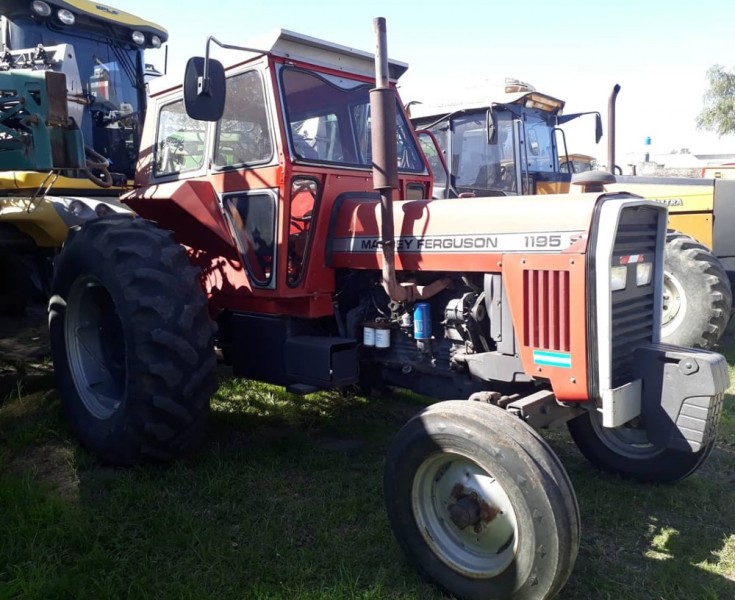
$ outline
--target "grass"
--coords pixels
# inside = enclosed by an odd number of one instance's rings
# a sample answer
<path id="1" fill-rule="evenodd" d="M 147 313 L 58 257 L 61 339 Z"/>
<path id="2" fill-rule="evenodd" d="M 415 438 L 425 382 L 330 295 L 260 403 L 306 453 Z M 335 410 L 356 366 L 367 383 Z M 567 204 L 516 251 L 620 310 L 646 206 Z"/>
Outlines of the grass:
<path id="1" fill-rule="evenodd" d="M 371 400 L 328 393 L 294 398 L 275 388 L 237 379 L 225 379 L 213 403 L 213 417 L 206 446 L 196 454 L 167 467 L 114 469 L 101 465 L 74 443 L 62 418 L 48 365 L 28 366 L 22 376 L 10 371 L 0 375 L 0 599 L 210 598 L 225 599 L 434 599 L 441 595 L 420 580 L 406 564 L 390 532 L 382 504 L 382 463 L 389 440 L 421 403 L 413 395 L 399 395 Z M 566 600 L 611 599 L 680 600 L 732 599 L 735 593 L 735 405 L 729 396 L 718 447 L 701 471 L 676 486 L 643 486 L 603 475 L 588 465 L 563 431 L 546 436 L 567 467 L 578 494 L 583 524 L 582 547 L 571 579 L 559 598 Z M 735 364 L 735 342 L 729 345 L 729 364 Z"/>

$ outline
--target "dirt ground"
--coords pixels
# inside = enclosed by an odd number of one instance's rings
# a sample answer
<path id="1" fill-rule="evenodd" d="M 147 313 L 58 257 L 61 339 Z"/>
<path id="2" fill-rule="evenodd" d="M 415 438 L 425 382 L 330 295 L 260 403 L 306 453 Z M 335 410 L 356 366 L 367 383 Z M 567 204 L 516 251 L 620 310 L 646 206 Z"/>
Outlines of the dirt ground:
<path id="1" fill-rule="evenodd" d="M 25 317 L 21 318 L 12 318 L 0 317 L 0 363 L 23 363 L 39 361 L 49 355 L 49 349 L 47 315 L 45 306 L 35 305 L 29 308 Z"/>

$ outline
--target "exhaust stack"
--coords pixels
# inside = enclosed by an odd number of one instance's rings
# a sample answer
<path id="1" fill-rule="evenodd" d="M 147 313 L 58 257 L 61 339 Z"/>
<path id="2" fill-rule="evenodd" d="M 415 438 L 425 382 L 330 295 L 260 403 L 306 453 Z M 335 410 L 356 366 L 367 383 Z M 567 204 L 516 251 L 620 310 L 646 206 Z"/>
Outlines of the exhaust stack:
<path id="1" fill-rule="evenodd" d="M 394 90 L 390 87 L 387 48 L 386 18 L 378 17 L 373 21 L 376 44 L 375 60 L 376 76 L 376 87 L 370 91 L 373 186 L 381 195 L 381 245 L 383 261 L 382 268 L 382 280 L 383 286 L 391 299 L 400 302 L 411 300 L 413 294 L 397 282 L 395 268 L 395 240 L 393 210 L 393 192 L 398 186 L 397 154 L 396 145 L 396 99 Z"/>
<path id="2" fill-rule="evenodd" d="M 373 20 L 376 42 L 375 64 L 376 70 L 376 87 L 370 91 L 371 127 L 373 187 L 381 194 L 381 218 L 380 243 L 382 251 L 382 286 L 392 301 L 399 302 L 414 302 L 420 299 L 428 299 L 449 286 L 451 282 L 449 278 L 442 278 L 424 286 L 418 286 L 413 283 L 400 284 L 397 280 L 395 266 L 395 240 L 393 206 L 393 190 L 398 188 L 396 109 L 397 100 L 394 89 L 390 87 L 387 47 L 386 18 L 378 17 Z"/>
<path id="3" fill-rule="evenodd" d="M 607 159 L 608 169 L 609 173 L 615 173 L 615 151 L 616 131 L 616 99 L 621 87 L 619 84 L 615 84 L 610 95 L 608 105 L 608 155 Z"/>

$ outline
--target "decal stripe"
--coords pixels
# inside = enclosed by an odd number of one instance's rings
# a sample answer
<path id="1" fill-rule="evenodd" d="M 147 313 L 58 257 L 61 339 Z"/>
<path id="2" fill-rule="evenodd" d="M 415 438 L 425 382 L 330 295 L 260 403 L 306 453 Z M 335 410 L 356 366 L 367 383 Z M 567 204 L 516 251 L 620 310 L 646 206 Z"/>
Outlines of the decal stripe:
<path id="1" fill-rule="evenodd" d="M 584 231 L 550 232 L 486 233 L 451 235 L 406 236 L 396 237 L 396 248 L 399 254 L 449 253 L 465 254 L 469 251 L 476 253 L 521 252 L 540 252 L 559 251 L 569 248 L 584 235 Z M 333 252 L 377 254 L 380 250 L 379 238 L 374 236 L 335 237 L 333 244 Z"/>
<path id="2" fill-rule="evenodd" d="M 533 359 L 535 364 L 565 368 L 571 368 L 571 354 L 567 353 L 551 352 L 547 351 L 533 350 Z"/>
<path id="3" fill-rule="evenodd" d="M 644 261 L 645 256 L 640 254 L 624 256 L 620 256 L 620 264 L 623 265 L 639 263 Z"/>

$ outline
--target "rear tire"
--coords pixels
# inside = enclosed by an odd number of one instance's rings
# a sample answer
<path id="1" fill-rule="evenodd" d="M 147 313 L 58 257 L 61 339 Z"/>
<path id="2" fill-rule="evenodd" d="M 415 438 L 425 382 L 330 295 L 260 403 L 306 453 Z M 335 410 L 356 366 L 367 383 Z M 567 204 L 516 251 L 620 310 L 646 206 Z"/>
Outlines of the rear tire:
<path id="1" fill-rule="evenodd" d="M 116 216 L 88 222 L 78 230 L 73 230 L 56 262 L 49 312 L 51 350 L 61 401 L 71 426 L 82 444 L 106 462 L 125 465 L 145 460 L 171 460 L 202 440 L 209 408 L 209 397 L 216 388 L 214 370 L 216 363 L 213 344 L 214 325 L 208 315 L 206 299 L 199 284 L 199 270 L 190 265 L 185 250 L 173 241 L 171 234 L 142 219 Z"/>
<path id="2" fill-rule="evenodd" d="M 645 430 L 631 426 L 623 426 L 615 428 L 606 428 L 602 426 L 602 419 L 598 412 L 590 411 L 568 422 L 568 428 L 575 443 L 583 455 L 596 467 L 606 472 L 648 483 L 671 483 L 682 480 L 697 470 L 709 455 L 714 445 L 714 440 L 698 452 L 694 453 L 655 447 L 648 440 Z"/>
<path id="3" fill-rule="evenodd" d="M 497 407 L 465 401 L 449 401 L 435 404 L 414 417 L 398 433 L 387 455 L 384 479 L 385 500 L 389 520 L 395 536 L 408 560 L 423 578 L 459 599 L 550 599 L 561 589 L 571 573 L 579 545 L 579 514 L 573 489 L 565 472 L 553 452 L 537 434 L 522 422 Z M 475 514 L 472 507 L 480 507 L 479 521 L 465 526 L 464 514 Z"/>
<path id="4" fill-rule="evenodd" d="M 698 347 L 708 349 L 714 347 L 723 334 L 731 316 L 732 294 L 728 275 L 719 261 L 708 248 L 687 235 L 676 232 L 668 232 L 665 252 L 664 307 L 662 318 L 662 342 L 688 347 Z"/>

